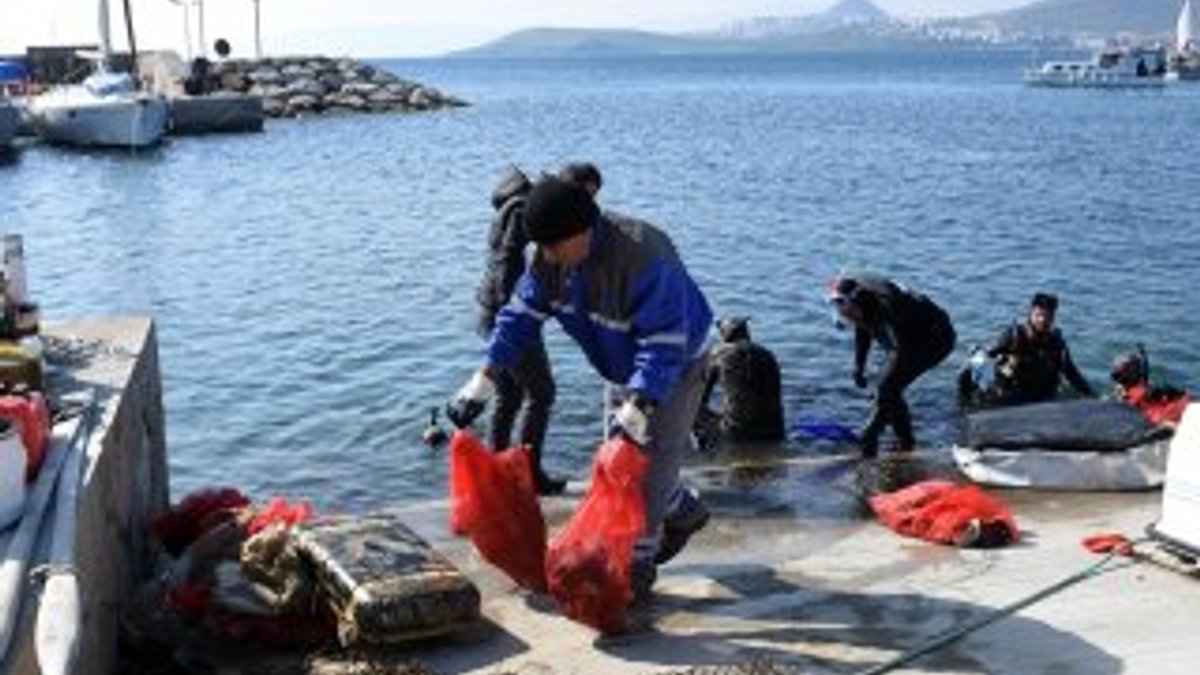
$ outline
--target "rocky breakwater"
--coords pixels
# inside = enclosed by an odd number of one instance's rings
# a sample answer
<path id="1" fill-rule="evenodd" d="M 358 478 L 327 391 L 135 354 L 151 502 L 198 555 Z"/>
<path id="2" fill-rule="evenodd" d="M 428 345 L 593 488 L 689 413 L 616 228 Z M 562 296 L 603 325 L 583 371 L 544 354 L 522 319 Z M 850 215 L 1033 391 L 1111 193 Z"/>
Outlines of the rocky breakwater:
<path id="1" fill-rule="evenodd" d="M 214 66 L 214 74 L 222 90 L 259 95 L 263 97 L 264 111 L 269 117 L 293 117 L 308 114 L 344 112 L 374 113 L 400 111 L 421 111 L 464 106 L 468 103 L 429 86 L 406 80 L 379 67 L 347 58 L 305 57 L 226 60 Z"/>

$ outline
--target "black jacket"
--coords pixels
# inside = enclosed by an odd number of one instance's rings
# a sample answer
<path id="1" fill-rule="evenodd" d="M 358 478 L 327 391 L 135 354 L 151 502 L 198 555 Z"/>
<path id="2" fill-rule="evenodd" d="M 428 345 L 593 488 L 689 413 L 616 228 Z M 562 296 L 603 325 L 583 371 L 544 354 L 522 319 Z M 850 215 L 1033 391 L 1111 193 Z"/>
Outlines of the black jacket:
<path id="1" fill-rule="evenodd" d="M 490 335 L 498 312 L 509 300 L 513 290 L 526 265 L 525 250 L 529 242 L 523 226 L 523 212 L 527 196 L 532 186 L 527 177 L 514 166 L 503 176 L 494 190 L 491 199 L 492 205 L 495 210 L 488 235 L 488 247 L 484 272 L 477 291 L 477 299 L 480 306 L 479 331 L 485 338 Z"/>
<path id="2" fill-rule="evenodd" d="M 1056 327 L 1045 335 L 1035 336 L 1027 323 L 1014 323 L 1003 332 L 987 353 L 991 357 L 1000 359 L 1000 376 L 1004 380 L 1003 385 L 1017 402 L 1035 402 L 1051 400 L 1057 396 L 1061 378 L 1065 377 L 1072 387 L 1081 394 L 1088 396 L 1095 394 L 1074 363 L 1061 332 Z"/>
<path id="3" fill-rule="evenodd" d="M 891 354 L 887 369 L 895 369 L 899 363 L 927 367 L 942 360 L 953 348 L 956 337 L 951 321 L 946 312 L 926 296 L 906 289 L 884 278 L 870 275 L 855 278 L 859 288 L 852 300 L 863 310 L 865 325 L 856 328 L 855 368 L 862 372 L 872 342 L 877 342 Z"/>

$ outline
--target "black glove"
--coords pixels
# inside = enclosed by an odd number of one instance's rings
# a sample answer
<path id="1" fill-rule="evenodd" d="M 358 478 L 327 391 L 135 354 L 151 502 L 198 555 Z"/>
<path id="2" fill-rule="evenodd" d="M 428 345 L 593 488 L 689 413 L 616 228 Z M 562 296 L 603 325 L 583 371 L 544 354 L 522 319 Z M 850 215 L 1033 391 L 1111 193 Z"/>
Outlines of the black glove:
<path id="1" fill-rule="evenodd" d="M 445 405 L 445 416 L 459 429 L 467 428 L 481 414 L 494 391 L 494 385 L 491 379 L 481 370 L 476 372 L 468 382 L 459 390 L 454 399 Z"/>
<path id="2" fill-rule="evenodd" d="M 866 388 L 868 385 L 868 381 L 865 374 L 860 370 L 856 370 L 853 374 L 853 380 L 855 385 L 859 388 Z"/>

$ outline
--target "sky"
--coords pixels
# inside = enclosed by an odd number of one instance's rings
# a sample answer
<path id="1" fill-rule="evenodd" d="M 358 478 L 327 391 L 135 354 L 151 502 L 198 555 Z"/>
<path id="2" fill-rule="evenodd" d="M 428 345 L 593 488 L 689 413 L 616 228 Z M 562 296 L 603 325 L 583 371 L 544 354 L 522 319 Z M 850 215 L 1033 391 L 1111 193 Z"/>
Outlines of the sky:
<path id="1" fill-rule="evenodd" d="M 630 28 L 667 32 L 681 32 L 714 28 L 730 21 L 758 16 L 791 16 L 817 12 L 835 3 L 831 0 L 576 0 L 553 2 L 549 0 L 259 0 L 264 54 L 320 54 L 332 56 L 379 57 L 435 56 L 449 51 L 473 46 L 525 27 L 585 27 Z M 0 54 L 22 53 L 27 45 L 95 44 L 98 36 L 98 0 L 0 0 Z M 189 43 L 185 36 L 185 4 L 191 31 L 192 54 L 199 51 L 197 0 L 131 0 L 139 48 L 171 48 L 186 56 Z M 205 45 L 222 36 L 232 44 L 234 56 L 253 56 L 254 0 L 203 0 Z M 970 15 L 1027 4 L 1030 0 L 876 0 L 876 4 L 893 15 L 915 17 Z M 125 49 L 122 0 L 109 0 L 116 48 Z"/>

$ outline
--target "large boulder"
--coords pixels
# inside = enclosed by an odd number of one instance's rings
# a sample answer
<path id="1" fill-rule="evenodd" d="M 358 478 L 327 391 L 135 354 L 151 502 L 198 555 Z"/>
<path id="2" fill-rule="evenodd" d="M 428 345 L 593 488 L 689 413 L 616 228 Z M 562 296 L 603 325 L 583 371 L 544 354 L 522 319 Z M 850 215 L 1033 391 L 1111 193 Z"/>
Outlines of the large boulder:
<path id="1" fill-rule="evenodd" d="M 252 82 L 262 85 L 273 85 L 282 83 L 285 79 L 283 75 L 278 69 L 271 67 L 261 67 L 261 66 L 249 72 L 248 77 Z"/>
<path id="2" fill-rule="evenodd" d="M 315 79 L 310 77 L 305 77 L 290 82 L 286 87 L 289 94 L 298 95 L 308 95 L 318 97 L 324 96 L 326 92 L 325 86 Z"/>

